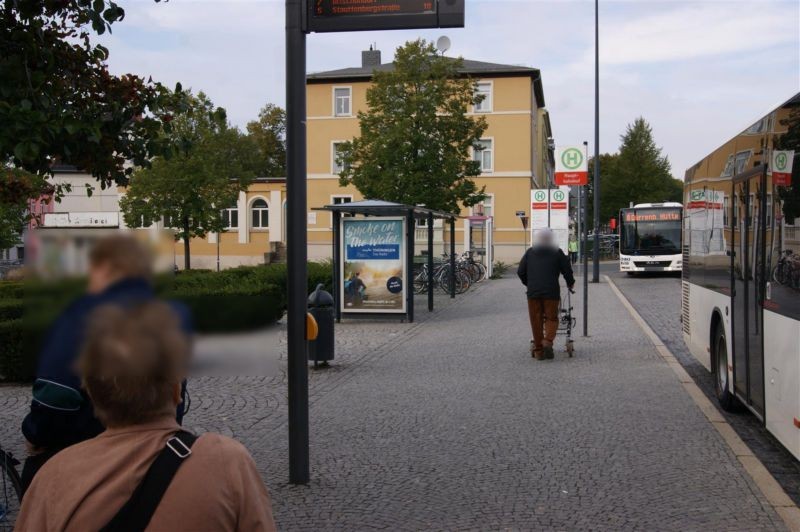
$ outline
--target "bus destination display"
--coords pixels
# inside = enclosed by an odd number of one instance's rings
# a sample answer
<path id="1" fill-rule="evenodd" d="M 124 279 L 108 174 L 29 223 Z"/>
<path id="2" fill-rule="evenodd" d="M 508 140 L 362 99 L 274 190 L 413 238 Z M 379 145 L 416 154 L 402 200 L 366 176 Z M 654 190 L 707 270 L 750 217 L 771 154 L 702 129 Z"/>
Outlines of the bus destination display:
<path id="1" fill-rule="evenodd" d="M 681 214 L 678 212 L 668 212 L 646 213 L 631 213 L 629 212 L 624 214 L 623 218 L 625 222 L 646 222 L 669 221 L 681 221 Z"/>
<path id="2" fill-rule="evenodd" d="M 464 0 L 307 0 L 306 32 L 372 31 L 377 30 L 464 27 Z"/>
<path id="3" fill-rule="evenodd" d="M 327 17 L 395 14 L 400 15 L 431 14 L 436 12 L 436 0 L 314 0 L 314 17 Z"/>

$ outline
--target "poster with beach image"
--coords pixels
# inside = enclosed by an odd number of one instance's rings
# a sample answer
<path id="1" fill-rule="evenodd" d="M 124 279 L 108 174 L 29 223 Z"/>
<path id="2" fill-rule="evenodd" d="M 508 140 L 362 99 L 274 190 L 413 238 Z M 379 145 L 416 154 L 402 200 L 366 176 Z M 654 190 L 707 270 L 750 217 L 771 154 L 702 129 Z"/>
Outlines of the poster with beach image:
<path id="1" fill-rule="evenodd" d="M 406 313 L 405 288 L 405 219 L 398 217 L 374 217 L 366 219 L 346 218 L 341 219 L 342 259 L 341 270 L 341 309 L 343 313 L 402 313 Z"/>

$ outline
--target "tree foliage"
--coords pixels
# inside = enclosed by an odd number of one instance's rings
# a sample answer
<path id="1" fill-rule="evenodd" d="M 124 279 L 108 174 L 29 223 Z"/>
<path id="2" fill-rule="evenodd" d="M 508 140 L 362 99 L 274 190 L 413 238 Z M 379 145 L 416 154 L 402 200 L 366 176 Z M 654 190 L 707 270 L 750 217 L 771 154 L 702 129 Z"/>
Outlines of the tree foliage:
<path id="1" fill-rule="evenodd" d="M 791 182 L 791 186 L 785 187 L 778 187 L 778 193 L 780 198 L 783 203 L 783 212 L 786 217 L 787 223 L 794 223 L 795 220 L 800 217 L 800 164 L 796 159 L 793 168 Z M 775 150 L 794 150 L 796 154 L 800 153 L 800 107 L 793 107 L 788 117 L 780 121 L 781 125 L 787 126 L 787 131 L 775 139 L 773 144 Z"/>
<path id="2" fill-rule="evenodd" d="M 628 207 L 631 202 L 636 203 L 675 201 L 681 202 L 683 186 L 682 181 L 672 177 L 670 164 L 667 157 L 662 154 L 654 139 L 652 128 L 644 118 L 640 117 L 628 125 L 626 131 L 621 137 L 621 144 L 618 153 L 600 155 L 600 179 L 601 195 L 600 218 L 601 224 L 606 224 L 612 218 L 617 216 L 621 208 Z M 593 219 L 593 191 L 590 185 L 588 206 L 591 220 Z M 589 161 L 590 184 L 592 183 L 594 172 L 594 158 Z"/>
<path id="3" fill-rule="evenodd" d="M 258 148 L 261 160 L 258 171 L 260 176 L 271 177 L 284 177 L 286 173 L 286 141 L 285 137 L 286 127 L 286 112 L 278 106 L 268 103 L 260 111 L 257 120 L 249 122 L 246 129 Z"/>
<path id="4" fill-rule="evenodd" d="M 55 194 L 54 188 L 41 176 L 10 167 L 0 168 L 0 188 L 3 192 L 0 204 L 0 250 L 12 247 L 20 243 L 23 230 L 34 216 L 29 209 L 29 200 L 46 202 L 52 201 Z"/>
<path id="5" fill-rule="evenodd" d="M 124 184 L 132 169 L 124 165 L 129 160 L 138 166 L 147 165 L 152 156 L 168 154 L 169 144 L 162 133 L 169 132 L 172 115 L 182 110 L 185 104 L 180 86 L 173 92 L 160 84 L 129 74 L 119 76 L 111 75 L 107 67 L 108 49 L 90 42 L 91 31 L 102 34 L 124 18 L 124 10 L 111 0 L 6 0 L 0 8 L 0 149 L 0 161 L 11 161 L 13 165 L 39 175 L 48 175 L 53 162 L 60 161 L 74 165 L 97 177 L 103 187 L 113 183 Z"/>
<path id="6" fill-rule="evenodd" d="M 393 71 L 375 71 L 373 82 L 367 93 L 368 110 L 359 112 L 360 136 L 342 145 L 340 162 L 344 168 L 340 175 L 340 185 L 353 184 L 365 197 L 415 205 L 423 204 L 430 208 L 451 212 L 459 212 L 461 204 L 472 205 L 484 199 L 483 189 L 479 190 L 472 179 L 481 173 L 478 163 L 470 159 L 471 151 L 486 129 L 484 118 L 475 119 L 465 114 L 475 101 L 475 82 L 459 75 L 460 59 L 450 59 L 438 55 L 433 45 L 423 40 L 416 40 L 397 49 Z"/>
<path id="7" fill-rule="evenodd" d="M 190 269 L 190 257 L 189 240 L 194 237 L 204 237 L 210 232 L 219 232 L 225 228 L 220 210 L 233 206 L 240 191 L 245 190 L 255 176 L 259 163 L 258 152 L 252 140 L 228 123 L 224 109 L 216 107 L 202 92 L 191 98 L 189 112 L 176 118 L 168 136 L 177 149 L 171 158 L 157 157 L 149 168 L 138 169 L 130 179 L 130 184 L 120 205 L 126 224 L 131 227 L 146 227 L 164 217 L 166 224 L 175 230 L 175 238 L 184 240 L 185 268 Z"/>

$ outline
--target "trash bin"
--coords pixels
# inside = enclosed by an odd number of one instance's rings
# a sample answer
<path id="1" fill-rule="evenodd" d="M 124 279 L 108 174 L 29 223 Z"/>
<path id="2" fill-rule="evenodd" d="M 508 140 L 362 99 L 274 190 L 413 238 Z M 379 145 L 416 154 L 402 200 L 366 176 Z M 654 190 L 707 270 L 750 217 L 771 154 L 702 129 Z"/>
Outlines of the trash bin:
<path id="1" fill-rule="evenodd" d="M 326 366 L 329 361 L 334 359 L 334 301 L 332 295 L 323 289 L 325 285 L 319 284 L 314 292 L 312 292 L 308 298 L 308 308 L 309 312 L 317 322 L 318 326 L 318 334 L 316 340 L 309 341 L 309 360 L 314 362 L 314 364 L 321 363 Z"/>

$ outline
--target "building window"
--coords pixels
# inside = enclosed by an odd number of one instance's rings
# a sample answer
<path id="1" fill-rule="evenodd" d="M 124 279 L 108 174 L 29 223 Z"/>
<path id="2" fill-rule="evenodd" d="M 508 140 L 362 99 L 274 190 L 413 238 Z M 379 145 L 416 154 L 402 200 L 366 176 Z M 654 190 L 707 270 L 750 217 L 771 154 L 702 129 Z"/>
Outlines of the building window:
<path id="1" fill-rule="evenodd" d="M 349 164 L 344 163 L 340 160 L 341 154 L 341 147 L 344 142 L 334 142 L 332 146 L 332 173 L 337 175 L 346 170 L 349 170 Z"/>
<path id="2" fill-rule="evenodd" d="M 269 207 L 267 202 L 263 199 L 257 199 L 251 204 L 252 224 L 252 228 L 269 228 Z"/>
<path id="3" fill-rule="evenodd" d="M 480 163 L 480 169 L 484 172 L 491 172 L 493 169 L 493 141 L 490 139 L 481 139 L 473 146 L 473 160 Z"/>
<path id="4" fill-rule="evenodd" d="M 472 214 L 475 215 L 489 217 L 493 217 L 494 207 L 494 194 L 488 194 L 486 198 L 482 201 L 472 207 Z"/>
<path id="5" fill-rule="evenodd" d="M 235 208 L 222 209 L 222 216 L 223 224 L 225 229 L 238 229 L 238 209 L 234 207 Z"/>
<path id="6" fill-rule="evenodd" d="M 752 153 L 751 149 L 745 151 L 739 152 L 736 154 L 734 166 L 734 175 L 737 175 L 745 171 L 747 163 Z"/>
<path id="7" fill-rule="evenodd" d="M 351 95 L 352 89 L 349 87 L 338 87 L 333 89 L 334 91 L 334 116 L 351 116 Z"/>
<path id="8" fill-rule="evenodd" d="M 474 112 L 478 113 L 491 112 L 492 110 L 492 82 L 479 82 L 476 86 L 476 99 L 473 108 Z"/>
<path id="9" fill-rule="evenodd" d="M 723 198 L 723 226 L 726 228 L 730 226 L 729 211 L 729 196 L 725 195 Z"/>
<path id="10" fill-rule="evenodd" d="M 772 194 L 768 193 L 766 197 L 766 228 L 770 230 L 772 223 L 772 216 L 773 212 L 772 199 Z"/>
<path id="11" fill-rule="evenodd" d="M 353 199 L 352 195 L 335 195 L 331 197 L 331 201 L 333 205 L 339 205 L 347 203 L 352 203 Z M 341 213 L 341 217 L 349 217 L 352 215 L 345 213 Z M 333 213 L 331 213 L 331 227 L 333 227 Z"/>
<path id="12" fill-rule="evenodd" d="M 729 155 L 722 173 L 720 177 L 729 177 L 733 175 L 734 163 L 734 155 Z"/>

